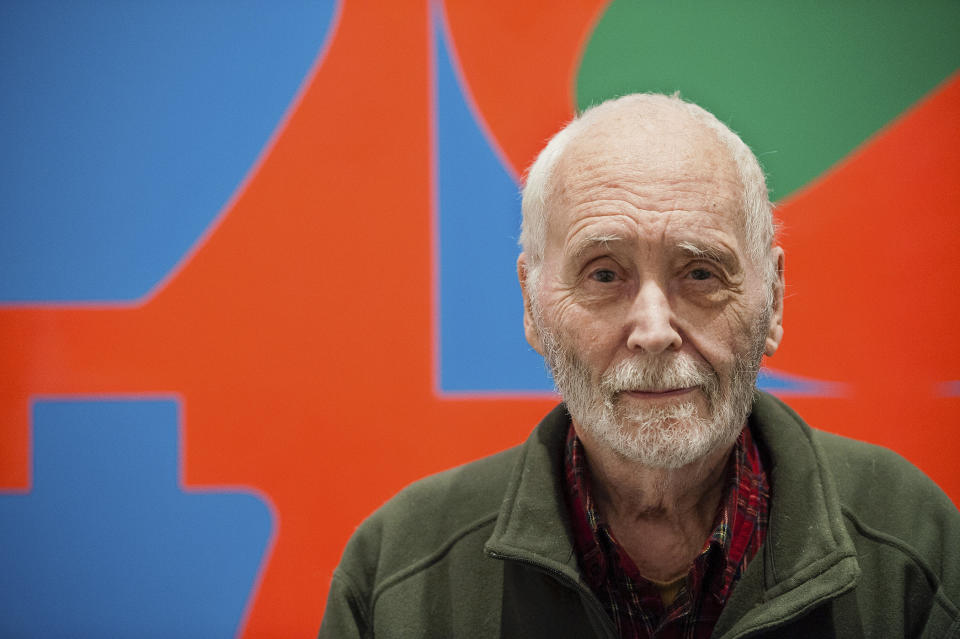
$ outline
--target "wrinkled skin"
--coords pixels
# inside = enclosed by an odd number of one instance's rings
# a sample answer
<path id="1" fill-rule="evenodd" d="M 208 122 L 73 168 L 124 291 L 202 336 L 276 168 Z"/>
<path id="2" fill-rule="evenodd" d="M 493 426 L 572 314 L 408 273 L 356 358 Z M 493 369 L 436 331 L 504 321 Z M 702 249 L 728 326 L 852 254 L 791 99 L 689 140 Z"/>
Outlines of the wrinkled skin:
<path id="1" fill-rule="evenodd" d="M 680 360 L 714 376 L 722 392 L 735 388 L 737 374 L 747 368 L 746 386 L 752 389 L 761 354 L 773 355 L 782 340 L 783 250 L 771 247 L 762 261 L 751 259 L 741 214 L 741 186 L 733 161 L 713 133 L 680 113 L 654 110 L 638 118 L 613 115 L 595 122 L 570 143 L 555 170 L 552 191 L 548 194 L 546 239 L 536 281 L 528 281 L 529 258 L 522 253 L 517 264 L 525 301 L 525 329 L 528 342 L 555 367 L 565 363 L 557 354 L 565 351 L 591 388 L 603 388 L 614 371 L 629 364 L 670 366 Z M 726 460 L 749 407 L 749 396 L 727 392 L 727 401 L 739 402 L 724 420 L 703 384 L 676 382 L 686 378 L 674 375 L 672 383 L 639 375 L 638 387 L 611 391 L 605 400 L 615 408 L 612 425 L 582 406 L 569 406 L 577 434 L 583 443 L 601 513 L 645 577 L 666 582 L 684 574 L 708 534 L 719 502 Z M 670 446 L 690 447 L 671 462 L 649 463 L 657 459 L 612 446 L 611 427 L 636 436 L 643 416 L 670 410 L 687 403 L 687 418 L 661 422 L 680 432 L 670 436 Z M 715 437 L 704 445 L 703 424 L 714 430 Z M 764 278 L 765 266 L 775 274 L 771 281 Z"/>
<path id="2" fill-rule="evenodd" d="M 546 243 L 535 300 L 527 290 L 526 333 L 531 345 L 550 360 L 543 328 L 571 351 L 598 383 L 602 375 L 630 358 L 648 361 L 683 358 L 716 372 L 722 384 L 729 385 L 739 357 L 758 365 L 758 349 L 772 356 L 782 336 L 780 302 L 781 282 L 764 283 L 763 269 L 749 257 L 740 216 L 740 184 L 734 165 L 711 132 L 665 114 L 658 127 L 622 126 L 612 135 L 599 124 L 571 144 L 555 171 L 558 178 L 550 199 Z M 638 388 L 619 393 L 616 402 L 626 410 L 668 406 L 679 401 L 696 403 L 698 416 L 710 418 L 711 408 L 701 388 Z M 775 247 L 768 257 L 782 274 L 782 251 Z M 766 310 L 765 286 L 776 286 L 773 308 Z M 525 279 L 526 256 L 520 256 L 521 281 Z M 539 327 L 532 310 L 538 310 Z"/>

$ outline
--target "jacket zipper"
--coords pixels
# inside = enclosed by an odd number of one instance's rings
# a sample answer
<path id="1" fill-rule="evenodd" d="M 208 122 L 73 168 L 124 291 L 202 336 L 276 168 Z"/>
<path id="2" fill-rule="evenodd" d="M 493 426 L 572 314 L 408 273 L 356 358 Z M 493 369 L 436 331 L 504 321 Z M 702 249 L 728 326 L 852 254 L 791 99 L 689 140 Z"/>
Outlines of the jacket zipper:
<path id="1" fill-rule="evenodd" d="M 536 561 L 513 555 L 506 555 L 488 549 L 487 554 L 492 558 L 513 561 L 526 565 L 550 576 L 556 580 L 563 586 L 568 588 L 579 594 L 582 600 L 586 599 L 588 605 L 594 608 L 593 612 L 596 618 L 602 620 L 603 628 L 608 639 L 618 639 L 617 635 L 613 626 L 601 604 L 594 594 L 562 572 L 541 564 Z"/>

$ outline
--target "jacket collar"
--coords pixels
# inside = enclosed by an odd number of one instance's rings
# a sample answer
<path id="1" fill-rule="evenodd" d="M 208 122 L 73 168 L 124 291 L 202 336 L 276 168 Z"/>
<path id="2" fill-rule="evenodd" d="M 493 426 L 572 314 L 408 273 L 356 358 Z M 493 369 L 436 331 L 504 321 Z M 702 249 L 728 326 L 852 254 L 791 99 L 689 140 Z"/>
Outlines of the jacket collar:
<path id="1" fill-rule="evenodd" d="M 487 554 L 503 558 L 515 559 L 532 564 L 586 586 L 578 568 L 562 486 L 563 462 L 562 452 L 570 418 L 564 405 L 560 403 L 540 423 L 520 449 L 520 455 L 509 482 L 494 530 L 485 547 Z"/>
<path id="2" fill-rule="evenodd" d="M 808 611 L 812 606 L 851 590 L 859 579 L 860 569 L 854 545 L 844 524 L 837 487 L 827 465 L 825 454 L 813 436 L 813 432 L 794 411 L 779 400 L 765 393 L 758 393 L 748 422 L 761 450 L 766 453 L 765 463 L 771 489 L 770 518 L 766 542 L 761 549 L 762 561 L 753 560 L 732 595 L 714 630 L 716 636 L 740 637 L 753 630 L 788 621 Z"/>
<path id="3" fill-rule="evenodd" d="M 765 465 L 771 486 L 770 523 L 760 562 L 755 558 L 737 585 L 715 629 L 715 635 L 737 636 L 796 617 L 817 603 L 853 588 L 860 572 L 852 542 L 843 523 L 836 486 L 826 468 L 824 456 L 809 427 L 786 405 L 766 393 L 757 393 L 749 424 L 760 448 L 766 453 Z M 564 439 L 570 418 L 562 403 L 544 418 L 522 447 L 493 532 L 484 549 L 490 556 L 524 562 L 565 578 L 588 589 L 578 567 L 562 490 L 562 460 Z"/>

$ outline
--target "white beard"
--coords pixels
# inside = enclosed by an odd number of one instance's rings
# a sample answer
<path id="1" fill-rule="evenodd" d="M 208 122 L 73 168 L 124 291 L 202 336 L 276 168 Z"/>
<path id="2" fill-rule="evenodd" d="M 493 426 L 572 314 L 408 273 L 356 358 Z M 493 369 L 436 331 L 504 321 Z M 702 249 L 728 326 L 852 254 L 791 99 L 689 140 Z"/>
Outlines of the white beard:
<path id="1" fill-rule="evenodd" d="M 708 365 L 683 354 L 651 356 L 641 354 L 602 373 L 598 381 L 573 350 L 542 324 L 539 312 L 534 315 L 544 348 L 547 362 L 553 374 L 556 386 L 574 420 L 595 438 L 623 457 L 651 468 L 676 469 L 696 461 L 717 450 L 732 445 L 738 436 L 751 409 L 755 384 L 762 356 L 769 316 L 765 311 L 752 327 L 748 352 L 735 354 L 734 363 L 722 376 Z M 664 407 L 629 408 L 623 400 L 622 391 L 641 389 L 649 391 L 666 390 L 697 386 L 707 403 L 707 416 L 701 416 L 695 396 Z"/>

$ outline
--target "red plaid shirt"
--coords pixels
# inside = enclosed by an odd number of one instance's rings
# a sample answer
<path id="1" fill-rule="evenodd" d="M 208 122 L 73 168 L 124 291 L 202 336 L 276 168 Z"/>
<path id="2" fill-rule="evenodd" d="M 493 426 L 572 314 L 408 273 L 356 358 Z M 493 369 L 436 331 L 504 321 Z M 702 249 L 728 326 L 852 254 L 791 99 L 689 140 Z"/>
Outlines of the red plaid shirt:
<path id="1" fill-rule="evenodd" d="M 724 492 L 711 535 L 694 561 L 677 595 L 669 605 L 665 605 L 656 586 L 641 576 L 635 564 L 617 541 L 599 513 L 591 494 L 590 478 L 583 447 L 571 424 L 567 439 L 565 462 L 565 489 L 579 562 L 586 579 L 614 622 L 621 638 L 674 638 L 693 639 L 709 637 L 732 589 L 763 542 L 768 524 L 767 512 L 769 489 L 758 451 L 748 428 L 744 428 L 734 447 L 728 467 Z"/>

